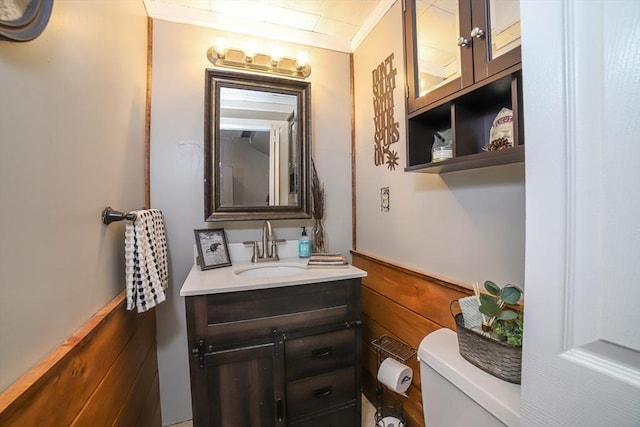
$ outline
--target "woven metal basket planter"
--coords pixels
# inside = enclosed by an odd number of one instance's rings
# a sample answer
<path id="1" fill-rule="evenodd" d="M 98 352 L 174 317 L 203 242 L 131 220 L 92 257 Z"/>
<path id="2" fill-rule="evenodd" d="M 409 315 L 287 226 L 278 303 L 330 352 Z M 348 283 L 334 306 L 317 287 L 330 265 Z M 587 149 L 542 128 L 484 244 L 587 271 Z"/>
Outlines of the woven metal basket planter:
<path id="1" fill-rule="evenodd" d="M 459 352 L 463 358 L 484 371 L 496 377 L 508 382 L 517 384 L 521 384 L 521 366 L 522 348 L 510 346 L 504 343 L 483 336 L 465 327 L 462 313 L 453 315 L 456 323 L 459 348 Z"/>

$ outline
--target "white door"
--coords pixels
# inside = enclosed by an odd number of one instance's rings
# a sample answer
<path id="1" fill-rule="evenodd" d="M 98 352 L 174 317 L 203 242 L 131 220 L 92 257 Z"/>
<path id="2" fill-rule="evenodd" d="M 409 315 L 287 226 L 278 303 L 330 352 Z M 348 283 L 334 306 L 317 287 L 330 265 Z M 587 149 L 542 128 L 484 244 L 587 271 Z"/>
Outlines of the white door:
<path id="1" fill-rule="evenodd" d="M 220 206 L 234 206 L 233 187 L 233 166 L 225 166 L 221 166 L 220 187 Z"/>
<path id="2" fill-rule="evenodd" d="M 280 185 L 280 126 L 274 123 L 272 123 L 270 127 L 270 138 L 269 161 L 269 205 L 273 205 L 277 206 L 280 205 L 280 193 L 279 189 Z"/>
<path id="3" fill-rule="evenodd" d="M 525 326 L 522 395 L 522 426 L 640 426 L 640 16 L 640 0 L 523 0 L 521 8 L 526 150 L 526 211 Z"/>

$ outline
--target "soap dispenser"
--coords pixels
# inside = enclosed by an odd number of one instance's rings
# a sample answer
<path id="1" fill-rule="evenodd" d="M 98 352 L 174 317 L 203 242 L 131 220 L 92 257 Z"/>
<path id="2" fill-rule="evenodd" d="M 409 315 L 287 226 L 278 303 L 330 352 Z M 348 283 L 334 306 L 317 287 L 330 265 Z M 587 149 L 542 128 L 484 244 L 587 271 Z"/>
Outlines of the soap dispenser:
<path id="1" fill-rule="evenodd" d="M 302 233 L 301 237 L 298 242 L 298 254 L 300 258 L 306 258 L 310 257 L 311 253 L 311 243 L 307 235 L 305 226 L 302 226 Z"/>

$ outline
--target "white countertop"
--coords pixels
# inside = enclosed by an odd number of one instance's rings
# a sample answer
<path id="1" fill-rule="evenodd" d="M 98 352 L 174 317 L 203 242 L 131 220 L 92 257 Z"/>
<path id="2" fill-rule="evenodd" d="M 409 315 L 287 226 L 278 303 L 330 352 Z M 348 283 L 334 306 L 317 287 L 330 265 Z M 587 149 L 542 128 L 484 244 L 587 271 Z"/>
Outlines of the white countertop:
<path id="1" fill-rule="evenodd" d="M 280 261 L 254 264 L 249 261 L 242 261 L 234 262 L 232 266 L 202 271 L 198 265 L 194 265 L 185 280 L 180 292 L 180 296 L 191 296 L 251 290 L 272 288 L 354 278 L 365 277 L 368 273 L 351 265 L 346 268 L 324 268 L 302 269 L 298 272 L 289 275 L 277 277 L 245 277 L 235 273 L 253 267 L 258 268 L 276 265 L 287 266 L 306 266 L 308 259 L 294 258 L 281 258 Z"/>

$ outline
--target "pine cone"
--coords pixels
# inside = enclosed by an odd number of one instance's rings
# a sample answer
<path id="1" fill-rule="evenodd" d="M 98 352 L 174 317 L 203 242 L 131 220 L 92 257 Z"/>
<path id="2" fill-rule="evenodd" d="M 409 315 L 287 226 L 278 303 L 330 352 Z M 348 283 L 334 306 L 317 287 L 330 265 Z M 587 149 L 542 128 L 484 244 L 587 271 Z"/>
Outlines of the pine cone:
<path id="1" fill-rule="evenodd" d="M 484 152 L 485 151 L 494 151 L 499 150 L 504 148 L 508 148 L 512 147 L 512 145 L 507 138 L 503 137 L 499 138 L 491 141 L 483 147 Z"/>

